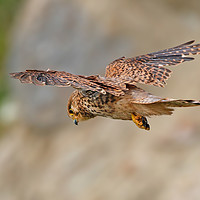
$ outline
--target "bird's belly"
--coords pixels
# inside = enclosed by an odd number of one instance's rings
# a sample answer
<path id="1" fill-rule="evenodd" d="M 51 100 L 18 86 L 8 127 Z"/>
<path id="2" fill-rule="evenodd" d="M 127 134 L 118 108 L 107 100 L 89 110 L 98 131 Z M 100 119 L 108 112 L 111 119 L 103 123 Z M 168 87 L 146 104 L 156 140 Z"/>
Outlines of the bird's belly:
<path id="1" fill-rule="evenodd" d="M 127 103 L 127 102 L 123 100 L 119 100 L 114 102 L 109 102 L 106 104 L 100 106 L 94 106 L 90 108 L 90 112 L 95 115 L 98 116 L 106 117 L 116 119 L 129 120 L 133 119 L 131 117 L 131 113 L 133 113 L 135 109 L 134 108 L 134 104 Z"/>

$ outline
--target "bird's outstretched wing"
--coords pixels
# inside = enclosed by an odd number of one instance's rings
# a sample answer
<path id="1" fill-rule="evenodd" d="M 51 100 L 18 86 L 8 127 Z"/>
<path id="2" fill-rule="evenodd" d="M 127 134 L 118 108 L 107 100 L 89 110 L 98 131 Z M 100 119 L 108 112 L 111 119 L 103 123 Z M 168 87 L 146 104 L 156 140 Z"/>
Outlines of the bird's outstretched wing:
<path id="1" fill-rule="evenodd" d="M 125 91 L 129 89 L 128 85 L 133 85 L 137 83 L 141 83 L 163 87 L 166 82 L 165 82 L 170 76 L 171 70 L 167 69 L 166 66 L 175 65 L 179 64 L 183 62 L 193 60 L 193 57 L 188 57 L 188 55 L 195 55 L 200 53 L 200 44 L 193 45 L 191 44 L 195 41 L 191 41 L 175 47 L 152 53 L 132 58 L 128 58 L 122 57 L 114 61 L 106 67 L 106 71 L 105 78 L 98 75 L 92 76 L 88 76 L 76 75 L 62 71 L 57 71 L 49 70 L 45 71 L 39 70 L 27 70 L 23 72 L 10 73 L 11 77 L 18 79 L 23 83 L 31 83 L 37 85 L 51 85 L 59 87 L 66 87 L 71 86 L 77 89 L 80 89 L 84 91 L 91 91 L 98 92 L 104 94 L 108 92 L 109 93 L 116 96 L 124 95 Z"/>
<path id="2" fill-rule="evenodd" d="M 191 44 L 195 41 L 193 40 L 175 47 L 159 51 L 152 53 L 131 58 L 122 57 L 116 60 L 109 64 L 106 68 L 106 72 L 105 77 L 110 78 L 115 78 L 129 84 L 141 83 L 146 84 L 163 87 L 172 72 L 165 66 L 176 65 L 186 61 L 190 61 L 194 59 L 193 57 L 187 57 L 193 55 L 200 54 L 200 44 Z"/>
<path id="3" fill-rule="evenodd" d="M 18 79 L 23 83 L 31 83 L 37 85 L 43 86 L 44 85 L 50 85 L 60 87 L 67 87 L 71 86 L 77 89 L 81 89 L 81 90 L 98 92 L 104 94 L 106 94 L 106 92 L 110 93 L 116 96 L 123 95 L 126 89 L 125 85 L 121 84 L 119 84 L 116 82 L 105 78 L 98 75 L 94 76 L 88 76 L 76 75 L 62 71 L 57 71 L 49 70 L 45 71 L 41 70 L 27 70 L 23 72 L 11 73 L 10 74 L 12 78 L 14 78 Z"/>

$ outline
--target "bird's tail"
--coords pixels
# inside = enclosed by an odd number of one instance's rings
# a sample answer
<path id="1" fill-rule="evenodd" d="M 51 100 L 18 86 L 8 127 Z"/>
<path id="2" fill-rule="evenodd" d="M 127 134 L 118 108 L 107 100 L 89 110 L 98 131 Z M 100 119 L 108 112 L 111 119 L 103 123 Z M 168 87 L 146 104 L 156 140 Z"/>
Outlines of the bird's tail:
<path id="1" fill-rule="evenodd" d="M 187 107 L 198 106 L 200 105 L 200 101 L 198 100 L 184 100 L 168 99 L 164 99 L 160 101 L 167 107 Z"/>
<path id="2" fill-rule="evenodd" d="M 151 104 L 143 104 L 142 108 L 140 108 L 140 113 L 145 116 L 160 115 L 171 115 L 173 113 L 174 109 L 174 107 L 185 107 L 200 106 L 200 101 L 196 100 L 185 100 L 167 99 L 161 99 L 161 100 Z"/>

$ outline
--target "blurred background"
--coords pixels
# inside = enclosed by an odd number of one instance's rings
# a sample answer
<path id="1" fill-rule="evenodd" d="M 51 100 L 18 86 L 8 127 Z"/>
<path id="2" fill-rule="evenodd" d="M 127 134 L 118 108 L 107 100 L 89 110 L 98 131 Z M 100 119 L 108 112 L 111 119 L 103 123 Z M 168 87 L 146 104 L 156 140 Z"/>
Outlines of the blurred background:
<path id="1" fill-rule="evenodd" d="M 133 122 L 96 118 L 85 122 L 76 127 L 67 116 L 66 107 L 68 98 L 73 89 L 69 88 L 40 87 L 23 84 L 16 80 L 9 78 L 8 73 L 29 69 L 47 69 L 64 70 L 72 73 L 88 75 L 93 74 L 99 74 L 103 75 L 106 65 L 120 56 L 135 56 L 175 46 L 193 39 L 200 43 L 200 0 L 194 0 L 108 0 L 7 0 L 0 0 L 0 7 L 0 171 L 0 200 L 7 200 L 105 200 L 150 200 L 200 200 L 200 107 L 179 109 L 171 116 L 156 117 L 149 119 L 151 131 L 147 132 L 137 128 Z M 141 85 L 143 88 L 157 95 L 165 97 L 192 99 L 200 99 L 200 65 L 200 55 L 195 60 L 172 68 L 174 73 L 165 89 Z"/>

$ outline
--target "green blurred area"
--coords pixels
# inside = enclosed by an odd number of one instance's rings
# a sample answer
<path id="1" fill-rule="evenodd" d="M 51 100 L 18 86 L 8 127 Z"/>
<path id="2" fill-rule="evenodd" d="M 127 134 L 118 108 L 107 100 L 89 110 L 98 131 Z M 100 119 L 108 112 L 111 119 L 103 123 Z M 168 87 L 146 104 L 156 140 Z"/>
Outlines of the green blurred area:
<path id="1" fill-rule="evenodd" d="M 6 74 L 4 73 L 7 73 L 5 69 L 5 58 L 9 47 L 8 43 L 9 39 L 9 33 L 16 14 L 23 0 L 0 0 L 0 107 L 4 99 L 8 93 L 8 84 L 6 78 Z"/>

